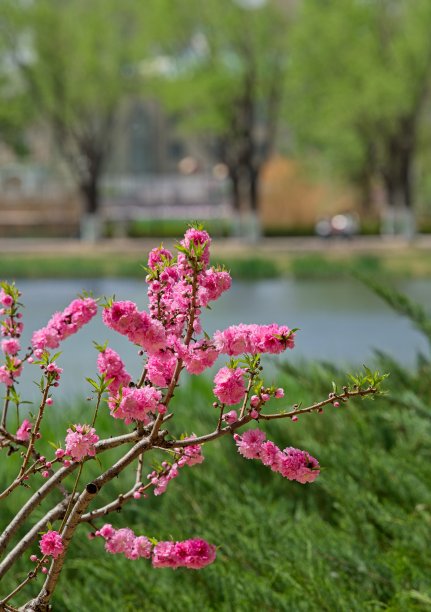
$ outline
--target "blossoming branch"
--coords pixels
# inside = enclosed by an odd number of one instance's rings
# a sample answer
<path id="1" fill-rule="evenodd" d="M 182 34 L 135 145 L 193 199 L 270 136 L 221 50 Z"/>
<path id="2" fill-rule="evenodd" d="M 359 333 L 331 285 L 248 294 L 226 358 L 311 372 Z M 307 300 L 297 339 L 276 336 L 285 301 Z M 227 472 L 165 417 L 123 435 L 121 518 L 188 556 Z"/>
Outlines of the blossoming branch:
<path id="1" fill-rule="evenodd" d="M 163 495 L 183 469 L 199 465 L 204 461 L 204 445 L 223 436 L 230 439 L 242 457 L 260 461 L 279 476 L 305 484 L 313 482 L 320 474 L 319 461 L 306 450 L 277 447 L 258 425 L 275 418 L 294 422 L 304 413 L 321 413 L 325 405 L 337 407 L 353 398 L 376 394 L 384 377 L 367 369 L 339 391 L 335 386 L 325 399 L 310 406 L 286 405 L 284 388 L 265 384 L 261 359 L 262 354 L 278 354 L 294 348 L 296 331 L 283 324 L 253 325 L 236 324 L 209 336 L 202 330 L 201 312 L 232 286 L 228 271 L 210 266 L 210 235 L 199 226 L 189 228 L 177 248 L 177 256 L 162 247 L 150 251 L 147 272 L 149 310 L 140 310 L 135 302 L 109 299 L 103 304 L 86 294 L 72 301 L 62 312 L 54 313 L 45 326 L 33 333 L 31 345 L 23 352 L 21 345 L 23 325 L 19 290 L 12 284 L 3 282 L 0 289 L 2 349 L 4 359 L 0 369 L 0 382 L 6 391 L 0 423 L 0 450 L 4 451 L 2 466 L 11 458 L 19 456 L 19 466 L 10 483 L 0 493 L 0 500 L 14 496 L 18 487 L 27 491 L 27 499 L 0 534 L 0 579 L 30 550 L 28 575 L 9 593 L 0 594 L 0 609 L 42 612 L 48 610 L 73 538 L 85 528 L 96 549 L 101 539 L 108 554 L 123 554 L 129 560 L 149 559 L 154 568 L 202 568 L 215 561 L 219 542 L 208 543 L 197 534 L 183 534 L 187 539 L 178 542 L 158 540 L 153 534 L 138 535 L 128 526 L 102 522 L 126 503 L 143 503 L 148 494 Z M 50 449 L 43 424 L 53 415 L 62 378 L 61 353 L 52 353 L 101 311 L 104 324 L 136 345 L 142 370 L 136 381 L 127 370 L 119 354 L 106 345 L 96 344 L 98 377 L 87 379 L 94 396 L 93 409 L 88 411 L 86 422 L 64 427 L 64 443 Z M 172 437 L 169 424 L 178 414 L 186 425 L 187 413 L 174 404 L 174 395 L 184 370 L 191 375 L 201 375 L 225 355 L 227 359 L 214 375 L 213 431 Z M 24 366 L 41 370 L 39 406 L 35 414 L 27 410 L 18 390 Z M 107 483 L 133 469 L 135 483 L 105 505 L 97 504 L 98 495 Z M 87 464 L 96 458 L 120 447 L 120 457 L 97 464 L 98 475 L 88 481 Z M 112 436 L 102 440 L 98 431 L 98 418 L 103 410 L 112 417 Z M 152 452 L 164 453 L 165 458 L 156 468 L 151 460 Z M 117 421 L 122 421 L 129 433 L 114 435 Z M 26 603 L 14 603 L 28 593 Z M 46 577 L 37 587 L 39 576 Z"/>

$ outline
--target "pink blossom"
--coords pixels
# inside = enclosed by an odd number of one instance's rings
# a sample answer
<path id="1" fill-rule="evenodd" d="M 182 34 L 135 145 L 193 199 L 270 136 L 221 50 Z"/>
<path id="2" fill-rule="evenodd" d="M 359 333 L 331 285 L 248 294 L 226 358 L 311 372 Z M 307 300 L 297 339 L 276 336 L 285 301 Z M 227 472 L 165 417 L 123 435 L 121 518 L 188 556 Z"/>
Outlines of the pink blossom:
<path id="1" fill-rule="evenodd" d="M 159 473 L 154 470 L 148 477 L 154 487 L 154 495 L 158 496 L 163 494 L 166 490 L 169 482 L 179 475 L 179 469 L 186 465 L 191 466 L 202 463 L 204 460 L 201 445 L 197 444 L 183 448 L 185 449 L 179 448 L 174 449 L 178 459 L 171 465 L 167 463 L 162 464 L 164 470 Z"/>
<path id="2" fill-rule="evenodd" d="M 176 552 L 176 543 L 168 541 L 163 541 L 157 543 L 153 550 L 152 563 L 153 567 L 160 568 L 165 567 L 169 567 L 174 568 L 178 567 Z"/>
<path id="3" fill-rule="evenodd" d="M 282 388 L 277 388 L 274 395 L 275 398 L 283 398 L 284 396 L 284 389 Z"/>
<path id="4" fill-rule="evenodd" d="M 135 558 L 150 558 L 153 546 L 151 542 L 147 537 L 143 536 L 136 536 L 134 541 L 133 550 L 133 554 Z"/>
<path id="5" fill-rule="evenodd" d="M 260 403 L 260 398 L 256 395 L 252 395 L 250 399 L 250 405 L 254 408 L 256 408 Z"/>
<path id="6" fill-rule="evenodd" d="M 211 268 L 199 275 L 199 281 L 198 300 L 201 306 L 207 306 L 209 302 L 217 300 L 224 292 L 230 289 L 232 281 L 230 274 L 225 271 L 217 271 Z"/>
<path id="7" fill-rule="evenodd" d="M 125 423 L 128 424 L 135 420 L 141 421 L 145 424 L 149 423 L 149 413 L 155 414 L 162 397 L 161 391 L 149 386 L 145 386 L 141 388 L 130 387 L 123 389 L 121 397 L 116 400 L 110 400 L 109 404 L 111 409 L 111 415 L 115 418 L 124 419 Z"/>
<path id="8" fill-rule="evenodd" d="M 108 388 L 112 395 L 116 395 L 121 387 L 127 387 L 131 380 L 131 377 L 126 370 L 123 362 L 117 352 L 110 348 L 108 348 L 98 353 L 97 364 L 98 370 L 101 374 L 105 374 L 107 379 L 113 379 Z"/>
<path id="9" fill-rule="evenodd" d="M 241 368 L 231 369 L 233 368 L 224 367 L 219 370 L 214 379 L 215 384 L 214 391 L 214 395 L 223 403 L 229 405 L 233 405 L 239 402 L 243 398 L 245 393 L 244 372 Z"/>
<path id="10" fill-rule="evenodd" d="M 97 314 L 97 303 L 93 298 L 75 299 L 64 311 L 55 313 L 48 322 L 47 326 L 35 332 L 32 337 L 32 344 L 35 349 L 52 349 L 57 348 L 62 341 L 79 330 L 82 326 L 90 321 Z"/>
<path id="11" fill-rule="evenodd" d="M 270 353 L 275 354 L 294 347 L 294 340 L 295 334 L 286 326 L 280 326 L 276 324 L 266 325 L 244 324 L 240 324 L 235 326 L 231 326 L 222 331 L 217 331 L 214 335 L 214 343 L 217 349 L 222 353 L 230 355 L 239 355 L 243 353 L 249 353 L 253 354 L 262 353 Z"/>
<path id="12" fill-rule="evenodd" d="M 20 343 L 17 339 L 11 338 L 12 339 L 3 340 L 1 344 L 2 349 L 5 354 L 14 355 L 18 353 L 21 348 Z"/>
<path id="13" fill-rule="evenodd" d="M 190 569 L 200 569 L 212 563 L 216 557 L 216 547 L 201 539 L 191 539 L 184 542 L 179 542 L 177 546 L 182 544 L 185 548 L 186 554 L 184 560 L 184 566 Z M 178 554 L 178 548 L 177 550 L 177 556 Z"/>
<path id="14" fill-rule="evenodd" d="M 254 459 L 259 458 L 262 445 L 266 438 L 266 434 L 258 428 L 245 431 L 241 436 L 237 434 L 234 438 L 238 448 L 238 452 L 247 459 Z"/>
<path id="15" fill-rule="evenodd" d="M 96 535 L 103 537 L 104 539 L 108 539 L 112 537 L 115 533 L 115 529 L 113 528 L 111 524 L 105 524 L 101 529 L 96 532 Z"/>
<path id="16" fill-rule="evenodd" d="M 99 441 L 99 436 L 95 433 L 95 429 L 87 425 L 82 425 L 78 424 L 67 430 L 67 435 L 65 439 L 66 447 L 66 454 L 70 455 L 73 461 L 80 461 L 87 456 L 92 457 L 96 455 L 95 444 Z"/>
<path id="17" fill-rule="evenodd" d="M 8 294 L 2 289 L 0 289 L 0 302 L 7 308 L 11 306 L 14 302 L 14 300 L 12 296 Z"/>
<path id="18" fill-rule="evenodd" d="M 227 413 L 223 415 L 223 419 L 226 423 L 230 425 L 234 423 L 238 420 L 237 412 L 234 410 L 232 410 Z"/>
<path id="19" fill-rule="evenodd" d="M 271 441 L 263 442 L 259 450 L 259 457 L 264 465 L 268 466 L 274 471 L 279 471 L 280 463 L 280 456 L 281 450 Z"/>
<path id="20" fill-rule="evenodd" d="M 32 427 L 32 425 L 30 421 L 26 419 L 24 419 L 24 420 L 18 429 L 16 433 L 16 435 L 17 439 L 21 441 L 25 441 L 29 440 L 30 436 L 30 432 Z"/>
<path id="21" fill-rule="evenodd" d="M 169 261 L 173 259 L 172 253 L 168 250 L 162 247 L 158 247 L 151 250 L 149 254 L 148 263 L 148 268 L 155 269 L 159 264 L 165 260 Z"/>
<path id="22" fill-rule="evenodd" d="M 150 355 L 166 347 L 166 334 L 163 325 L 157 320 L 153 319 L 145 312 L 139 312 L 135 303 L 128 301 L 122 302 L 114 302 L 111 306 L 104 309 L 103 314 L 103 321 L 109 327 L 122 334 L 127 336 L 129 340 L 135 344 L 142 346 Z"/>
<path id="23" fill-rule="evenodd" d="M 135 538 L 133 531 L 129 528 L 122 528 L 115 531 L 113 535 L 107 538 L 105 545 L 106 551 L 112 554 L 124 553 L 127 558 L 134 559 L 133 550 Z"/>
<path id="24" fill-rule="evenodd" d="M 202 256 L 202 260 L 206 266 L 209 262 L 210 255 L 209 252 L 209 247 L 211 243 L 211 239 L 208 233 L 204 230 L 199 230 L 195 228 L 190 228 L 185 232 L 184 238 L 181 242 L 181 245 L 185 247 L 194 251 L 194 247 L 201 245 L 205 245 Z"/>
<path id="25" fill-rule="evenodd" d="M 305 451 L 291 447 L 287 447 L 279 456 L 280 466 L 279 470 L 282 475 L 290 480 L 295 480 L 303 484 L 308 482 L 312 482 L 316 479 L 320 472 L 319 464 L 317 460 Z"/>
<path id="26" fill-rule="evenodd" d="M 250 325 L 240 324 L 236 326 L 231 326 L 222 331 L 216 331 L 214 335 L 214 342 L 215 346 L 219 352 L 229 355 L 239 355 L 243 353 L 256 353 L 254 333 L 256 325 Z"/>
<path id="27" fill-rule="evenodd" d="M 201 539 L 192 539 L 179 542 L 159 542 L 154 548 L 152 560 L 153 567 L 159 568 L 164 567 L 176 568 L 181 567 L 186 567 L 190 569 L 200 569 L 212 563 L 216 557 L 216 547 Z"/>
<path id="28" fill-rule="evenodd" d="M 147 363 L 147 377 L 150 382 L 157 386 L 164 387 L 168 386 L 173 376 L 177 362 L 175 355 L 172 352 L 168 351 L 160 351 L 150 356 Z"/>
<path id="29" fill-rule="evenodd" d="M 54 558 L 56 558 L 63 552 L 64 548 L 62 537 L 57 531 L 50 530 L 44 534 L 40 540 L 39 544 L 41 551 L 44 555 L 51 556 Z"/>
<path id="30" fill-rule="evenodd" d="M 183 348 L 181 355 L 188 372 L 192 374 L 200 374 L 214 364 L 219 355 L 218 351 L 210 344 L 205 340 L 201 340 Z"/>
<path id="31" fill-rule="evenodd" d="M 0 366 L 0 383 L 2 383 L 6 385 L 7 386 L 12 386 L 14 382 L 13 377 L 11 372 L 7 367 L 3 365 L 4 366 Z"/>

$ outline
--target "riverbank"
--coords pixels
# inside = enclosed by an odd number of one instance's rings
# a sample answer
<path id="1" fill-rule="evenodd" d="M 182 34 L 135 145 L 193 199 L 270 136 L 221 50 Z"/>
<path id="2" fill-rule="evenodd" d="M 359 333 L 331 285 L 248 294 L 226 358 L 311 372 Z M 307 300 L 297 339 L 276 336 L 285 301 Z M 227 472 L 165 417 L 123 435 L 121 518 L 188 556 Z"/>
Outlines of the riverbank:
<path id="1" fill-rule="evenodd" d="M 431 278 L 431 236 L 419 236 L 411 243 L 398 238 L 360 237 L 350 240 L 335 240 L 325 241 L 315 238 L 266 238 L 256 244 L 246 243 L 233 239 L 218 239 L 212 244 L 213 260 L 230 268 L 237 278 L 250 279 L 283 277 L 310 278 L 335 278 L 346 272 L 366 272 L 397 278 Z M 156 239 L 119 239 L 105 240 L 95 244 L 83 243 L 77 240 L 37 239 L 4 239 L 0 241 L 0 272 L 2 277 L 13 278 L 59 278 L 138 277 L 142 275 L 141 265 L 145 265 L 148 251 L 161 242 Z M 164 240 L 165 247 L 172 248 L 175 241 Z"/>

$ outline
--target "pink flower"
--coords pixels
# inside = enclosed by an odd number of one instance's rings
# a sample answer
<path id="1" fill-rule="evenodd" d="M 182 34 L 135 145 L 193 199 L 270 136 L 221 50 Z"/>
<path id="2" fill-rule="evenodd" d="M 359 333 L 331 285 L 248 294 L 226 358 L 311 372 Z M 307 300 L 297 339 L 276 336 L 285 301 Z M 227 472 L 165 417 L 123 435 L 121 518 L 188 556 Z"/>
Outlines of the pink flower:
<path id="1" fill-rule="evenodd" d="M 179 547 L 182 543 L 185 549 L 185 556 L 183 559 L 184 566 L 190 569 L 200 569 L 212 563 L 216 557 L 216 547 L 201 539 L 191 539 L 177 544 L 177 555 L 179 558 Z"/>
<path id="2" fill-rule="evenodd" d="M 131 377 L 126 370 L 123 362 L 117 352 L 110 348 L 107 348 L 100 352 L 97 359 L 97 366 L 100 373 L 105 375 L 107 379 L 113 379 L 108 388 L 112 395 L 116 395 L 121 387 L 127 387 L 131 380 Z"/>
<path id="3" fill-rule="evenodd" d="M 214 395 L 223 403 L 229 405 L 233 405 L 239 402 L 243 398 L 245 393 L 244 372 L 241 368 L 232 369 L 227 367 L 224 367 L 219 370 L 214 379 L 215 384 L 214 391 Z"/>
<path id="4" fill-rule="evenodd" d="M 201 306 L 206 307 L 210 301 L 216 301 L 222 294 L 224 292 L 230 289 L 232 281 L 230 274 L 225 271 L 217 271 L 212 268 L 203 272 L 199 277 L 200 286 L 198 292 L 198 300 Z"/>
<path id="5" fill-rule="evenodd" d="M 111 524 L 105 524 L 101 529 L 96 532 L 96 535 L 103 537 L 104 539 L 108 539 L 114 536 L 115 532 L 115 530 L 112 526 Z"/>
<path id="6" fill-rule="evenodd" d="M 97 314 L 97 303 L 93 298 L 75 299 L 64 311 L 55 313 L 48 322 L 47 326 L 35 332 L 32 337 L 32 344 L 34 349 L 50 349 L 57 348 L 62 341 L 79 330 L 82 326 L 90 321 Z"/>
<path id="7" fill-rule="evenodd" d="M 30 436 L 30 432 L 32 427 L 32 425 L 30 421 L 26 419 L 25 418 L 21 425 L 18 429 L 16 433 L 16 435 L 17 439 L 21 441 L 25 441 L 29 440 Z"/>
<path id="8" fill-rule="evenodd" d="M 275 398 L 283 398 L 284 396 L 284 389 L 282 388 L 277 388 L 274 395 Z"/>
<path id="9" fill-rule="evenodd" d="M 113 535 L 109 537 L 106 541 L 105 546 L 106 551 L 112 554 L 124 553 L 127 558 L 134 559 L 133 551 L 135 536 L 132 530 L 128 528 L 122 528 L 115 531 Z"/>
<path id="10" fill-rule="evenodd" d="M 172 253 L 168 250 L 162 247 L 158 247 L 151 250 L 149 254 L 148 263 L 148 268 L 155 269 L 161 262 L 165 261 L 169 261 L 173 259 Z"/>
<path id="11" fill-rule="evenodd" d="M 238 420 L 237 412 L 234 410 L 232 410 L 227 413 L 223 415 L 223 419 L 226 423 L 230 425 L 234 423 Z"/>
<path id="12" fill-rule="evenodd" d="M 279 471 L 280 463 L 280 456 L 281 450 L 271 441 L 265 441 L 261 446 L 259 450 L 259 457 L 264 465 L 268 466 L 274 471 Z"/>
<path id="13" fill-rule="evenodd" d="M 64 548 L 62 537 L 57 531 L 50 530 L 42 536 L 39 544 L 41 551 L 44 555 L 53 556 L 51 557 L 56 558 L 63 552 Z"/>
<path id="14" fill-rule="evenodd" d="M 5 354 L 14 355 L 18 353 L 21 348 L 20 343 L 18 340 L 11 338 L 12 339 L 3 340 L 1 344 L 2 349 Z"/>
<path id="15" fill-rule="evenodd" d="M 7 386 L 12 386 L 14 381 L 13 378 L 11 371 L 5 366 L 0 366 L 0 383 L 2 383 L 6 385 Z"/>
<path id="16" fill-rule="evenodd" d="M 2 289 L 0 289 L 0 301 L 6 308 L 11 307 L 14 302 L 14 300 L 12 296 L 8 294 Z"/>
<path id="17" fill-rule="evenodd" d="M 153 567 L 159 568 L 164 567 L 169 567 L 174 568 L 178 567 L 176 553 L 176 542 L 171 542 L 161 541 L 163 542 L 158 542 L 153 551 L 152 562 Z"/>
<path id="18" fill-rule="evenodd" d="M 245 431 L 242 436 L 238 435 L 234 436 L 234 438 L 238 448 L 238 452 L 247 459 L 254 459 L 259 458 L 262 445 L 266 437 L 265 433 L 257 428 Z"/>
<path id="19" fill-rule="evenodd" d="M 179 567 L 186 567 L 190 569 L 200 569 L 208 565 L 214 561 L 216 557 L 216 547 L 201 539 L 191 539 L 180 542 L 159 542 L 154 548 L 152 560 L 153 567 L 159 568 L 164 567 L 176 568 Z"/>
<path id="20" fill-rule="evenodd" d="M 122 302 L 114 302 L 111 307 L 105 308 L 102 316 L 105 324 L 112 329 L 122 334 L 127 336 L 129 340 L 135 344 L 142 346 L 150 355 L 166 347 L 166 334 L 163 325 L 157 320 L 153 319 L 145 312 L 139 312 L 135 303 L 128 301 Z"/>
<path id="21" fill-rule="evenodd" d="M 150 356 L 147 363 L 147 377 L 150 382 L 157 386 L 164 387 L 168 386 L 173 376 L 177 361 L 175 355 L 169 351 L 160 351 Z"/>
<path id="22" fill-rule="evenodd" d="M 200 374 L 205 370 L 214 364 L 219 355 L 218 351 L 212 346 L 208 344 L 206 340 L 201 340 L 183 348 L 181 352 L 181 356 L 188 372 L 192 374 Z"/>
<path id="23" fill-rule="evenodd" d="M 207 265 L 209 262 L 210 255 L 209 252 L 209 248 L 211 241 L 209 234 L 204 230 L 199 230 L 195 228 L 190 228 L 185 232 L 184 238 L 181 242 L 181 245 L 194 251 L 196 246 L 201 245 L 205 245 L 202 256 L 202 261 Z"/>
<path id="24" fill-rule="evenodd" d="M 262 353 L 270 353 L 275 354 L 294 347 L 294 340 L 295 334 L 286 326 L 280 326 L 276 324 L 266 325 L 259 325 L 251 324 L 249 325 L 242 324 L 235 326 L 231 326 L 223 331 L 217 331 L 214 335 L 214 342 L 217 349 L 222 353 L 230 355 L 239 355 L 243 353 L 249 353 L 253 354 Z"/>
<path id="25" fill-rule="evenodd" d="M 111 415 L 115 418 L 124 419 L 125 423 L 128 424 L 135 420 L 141 421 L 145 424 L 149 423 L 149 413 L 155 414 L 162 397 L 162 392 L 152 387 L 146 386 L 141 388 L 129 387 L 123 389 L 121 397 L 116 400 L 110 400 L 109 403 L 111 410 Z"/>
<path id="26" fill-rule="evenodd" d="M 280 466 L 279 470 L 282 475 L 290 480 L 295 480 L 303 484 L 308 482 L 312 482 L 316 479 L 320 472 L 319 464 L 317 460 L 305 451 L 291 447 L 287 447 L 279 456 Z"/>
<path id="27" fill-rule="evenodd" d="M 80 461 L 87 456 L 92 457 L 97 453 L 94 445 L 99 441 L 99 436 L 95 433 L 95 429 L 87 425 L 82 425 L 78 424 L 68 429 L 68 433 L 65 439 L 66 447 L 66 454 L 70 455 L 73 461 Z"/>
<path id="28" fill-rule="evenodd" d="M 133 555 L 137 558 L 150 558 L 153 546 L 151 542 L 147 537 L 143 536 L 137 536 L 134 541 L 133 550 Z"/>

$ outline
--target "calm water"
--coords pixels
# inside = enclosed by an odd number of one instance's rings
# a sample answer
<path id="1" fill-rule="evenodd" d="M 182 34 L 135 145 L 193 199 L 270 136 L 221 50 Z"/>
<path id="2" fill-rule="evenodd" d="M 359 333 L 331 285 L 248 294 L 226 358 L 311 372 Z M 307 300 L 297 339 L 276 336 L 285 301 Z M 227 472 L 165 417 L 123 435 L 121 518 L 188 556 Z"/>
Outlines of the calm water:
<path id="1" fill-rule="evenodd" d="M 297 337 L 296 348 L 282 357 L 295 361 L 302 358 L 333 361 L 340 365 L 372 363 L 373 349 L 378 348 L 389 353 L 407 366 L 413 366 L 418 351 L 428 355 L 427 343 L 406 319 L 396 314 L 377 297 L 357 281 L 302 281 L 278 279 L 253 283 L 234 282 L 232 289 L 212 305 L 213 311 L 206 311 L 203 317 L 204 329 L 209 333 L 235 323 L 278 323 L 300 328 Z M 53 312 L 62 309 L 82 290 L 92 291 L 95 296 L 110 296 L 115 294 L 116 299 L 137 301 L 139 307 L 144 308 L 146 303 L 146 283 L 134 280 L 102 279 L 98 280 L 43 280 L 19 282 L 26 308 L 24 314 L 25 331 L 22 344 L 29 343 L 32 331 L 44 326 Z M 78 334 L 64 342 L 59 362 L 64 369 L 62 385 L 59 389 L 69 400 L 78 394 L 89 393 L 85 376 L 94 376 L 97 353 L 92 344 L 92 339 L 102 344 L 107 339 L 110 346 L 121 354 L 129 371 L 136 376 L 140 370 L 140 360 L 137 356 L 137 350 L 123 338 L 106 328 L 98 316 Z M 398 288 L 430 310 L 431 281 L 415 280 L 398 284 Z M 35 397 L 36 389 L 28 379 L 30 372 L 36 378 L 35 366 L 26 367 L 20 389 Z"/>

